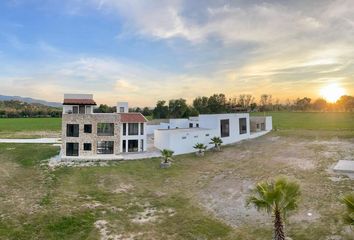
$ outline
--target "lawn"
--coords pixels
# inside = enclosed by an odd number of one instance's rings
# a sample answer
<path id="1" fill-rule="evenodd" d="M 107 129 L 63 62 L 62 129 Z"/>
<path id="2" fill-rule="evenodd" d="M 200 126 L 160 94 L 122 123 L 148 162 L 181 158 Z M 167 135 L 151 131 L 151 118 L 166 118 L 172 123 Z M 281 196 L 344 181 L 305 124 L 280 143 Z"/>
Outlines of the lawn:
<path id="1" fill-rule="evenodd" d="M 302 196 L 299 209 L 288 218 L 286 227 L 289 237 L 296 240 L 333 239 L 352 240 L 353 232 L 343 224 L 341 213 L 345 210 L 339 201 L 341 195 L 354 189 L 353 180 L 333 174 L 328 170 L 337 160 L 352 157 L 354 153 L 354 136 L 344 138 L 334 133 L 329 140 L 326 132 L 312 131 L 311 136 L 298 131 L 284 135 L 279 131 L 256 139 L 223 147 L 223 152 L 208 152 L 202 159 L 191 154 L 174 157 L 173 167 L 166 169 L 159 169 L 160 159 L 121 162 L 102 167 L 64 167 L 52 170 L 47 167 L 46 159 L 58 153 L 59 148 L 49 145 L 13 144 L 0 144 L 0 239 L 138 239 L 219 239 L 258 240 L 271 239 L 272 220 L 270 216 L 245 206 L 245 200 L 249 194 L 249 190 L 256 182 L 279 175 L 285 175 L 300 182 Z"/>
<path id="2" fill-rule="evenodd" d="M 267 115 L 273 117 L 273 127 L 282 130 L 304 129 L 307 130 L 347 130 L 354 131 L 354 113 L 335 113 L 327 112 L 329 113 L 313 112 L 268 112 L 264 113 L 252 113 L 252 115 L 259 116 Z"/>
<path id="3" fill-rule="evenodd" d="M 45 137 L 58 136 L 60 132 L 61 128 L 61 118 L 0 118 L 0 137 L 5 138 L 22 138 L 41 137 Z"/>

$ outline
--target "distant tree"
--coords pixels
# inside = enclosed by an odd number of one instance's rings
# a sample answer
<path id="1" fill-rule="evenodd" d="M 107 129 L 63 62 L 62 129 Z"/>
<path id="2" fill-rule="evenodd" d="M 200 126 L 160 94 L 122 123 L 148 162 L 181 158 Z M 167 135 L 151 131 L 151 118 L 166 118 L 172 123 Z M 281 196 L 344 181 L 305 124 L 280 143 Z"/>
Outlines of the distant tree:
<path id="1" fill-rule="evenodd" d="M 297 99 L 295 103 L 296 109 L 299 110 L 304 111 L 309 109 L 310 107 L 311 102 L 311 98 L 305 97 L 301 99 L 299 98 Z"/>
<path id="2" fill-rule="evenodd" d="M 238 98 L 237 105 L 238 105 L 243 108 L 249 110 L 251 105 L 254 101 L 254 97 L 252 95 L 248 94 L 241 94 L 241 96 L 240 94 Z"/>
<path id="3" fill-rule="evenodd" d="M 152 114 L 152 110 L 150 108 L 146 107 L 144 107 L 142 111 L 142 114 L 145 116 L 151 116 Z"/>
<path id="4" fill-rule="evenodd" d="M 196 111 L 201 114 L 206 114 L 210 113 L 210 110 L 208 104 L 208 97 L 202 96 L 204 97 L 198 97 L 193 100 L 193 106 Z"/>
<path id="5" fill-rule="evenodd" d="M 162 100 L 159 100 L 156 105 L 156 106 L 153 111 L 153 117 L 156 119 L 163 118 L 167 118 L 169 114 L 169 107 L 165 105 L 166 101 Z"/>
<path id="6" fill-rule="evenodd" d="M 313 109 L 317 111 L 325 111 L 327 108 L 327 101 L 325 99 L 321 98 L 317 99 L 313 102 L 312 106 L 313 104 Z"/>
<path id="7" fill-rule="evenodd" d="M 187 110 L 184 115 L 183 117 L 186 118 L 196 116 L 200 115 L 199 114 L 199 112 L 192 106 L 188 106 Z"/>
<path id="8" fill-rule="evenodd" d="M 263 210 L 270 214 L 274 215 L 274 240 L 285 240 L 284 225 L 284 220 L 288 212 L 297 209 L 300 196 L 300 187 L 298 183 L 290 181 L 284 178 L 278 178 L 272 181 L 258 183 L 255 189 L 253 189 L 251 196 L 248 198 L 247 203 L 253 205 L 259 210 Z"/>
<path id="9" fill-rule="evenodd" d="M 172 118 L 178 118 L 187 117 L 186 114 L 187 110 L 188 112 L 188 107 L 185 99 L 179 98 L 181 99 L 175 99 L 169 100 L 169 104 L 168 108 L 169 112 L 169 116 Z"/>
<path id="10" fill-rule="evenodd" d="M 354 97 L 345 95 L 345 96 L 340 97 L 340 98 L 337 102 L 337 104 L 342 110 L 350 112 L 354 111 Z"/>
<path id="11" fill-rule="evenodd" d="M 105 104 L 100 104 L 99 107 L 94 109 L 94 112 L 97 113 L 112 113 L 116 112 L 116 107 L 111 107 Z"/>
<path id="12" fill-rule="evenodd" d="M 211 96 L 210 96 L 208 100 L 208 107 L 211 113 L 225 113 L 226 111 L 226 98 L 224 94 L 215 94 Z"/>
<path id="13" fill-rule="evenodd" d="M 354 192 L 353 192 L 344 196 L 341 200 L 342 203 L 345 204 L 346 208 L 346 212 L 344 216 L 344 220 L 346 224 L 351 225 L 349 226 L 354 227 Z"/>
<path id="14" fill-rule="evenodd" d="M 261 96 L 259 104 L 260 106 L 260 111 L 271 111 L 272 109 L 272 95 L 266 94 L 264 94 L 262 95 Z"/>

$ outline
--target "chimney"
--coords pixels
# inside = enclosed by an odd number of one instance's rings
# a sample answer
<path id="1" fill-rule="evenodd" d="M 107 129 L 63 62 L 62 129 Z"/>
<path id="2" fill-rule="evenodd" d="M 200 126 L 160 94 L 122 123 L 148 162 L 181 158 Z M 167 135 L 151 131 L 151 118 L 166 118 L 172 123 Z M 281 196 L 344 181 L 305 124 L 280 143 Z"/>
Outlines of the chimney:
<path id="1" fill-rule="evenodd" d="M 118 102 L 117 105 L 117 113 L 128 113 L 129 111 L 128 102 Z"/>

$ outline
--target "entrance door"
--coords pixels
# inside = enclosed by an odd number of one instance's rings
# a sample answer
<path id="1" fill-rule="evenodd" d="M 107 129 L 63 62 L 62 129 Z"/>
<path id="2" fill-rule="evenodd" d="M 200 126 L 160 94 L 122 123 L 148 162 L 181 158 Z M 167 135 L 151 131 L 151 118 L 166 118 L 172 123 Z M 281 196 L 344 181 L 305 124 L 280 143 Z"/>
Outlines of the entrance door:
<path id="1" fill-rule="evenodd" d="M 139 148 L 138 150 L 138 140 L 128 140 L 128 152 L 138 152 Z"/>

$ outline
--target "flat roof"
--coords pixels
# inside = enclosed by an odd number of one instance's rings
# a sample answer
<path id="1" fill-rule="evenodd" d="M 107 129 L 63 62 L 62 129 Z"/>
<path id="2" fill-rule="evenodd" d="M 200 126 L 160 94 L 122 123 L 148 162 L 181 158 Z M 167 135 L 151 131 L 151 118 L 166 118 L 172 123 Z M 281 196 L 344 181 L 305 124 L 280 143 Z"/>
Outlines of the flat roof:
<path id="1" fill-rule="evenodd" d="M 156 129 L 159 131 L 163 131 L 178 132 L 195 132 L 200 131 L 211 130 L 213 129 L 203 128 L 175 128 L 171 129 Z"/>

